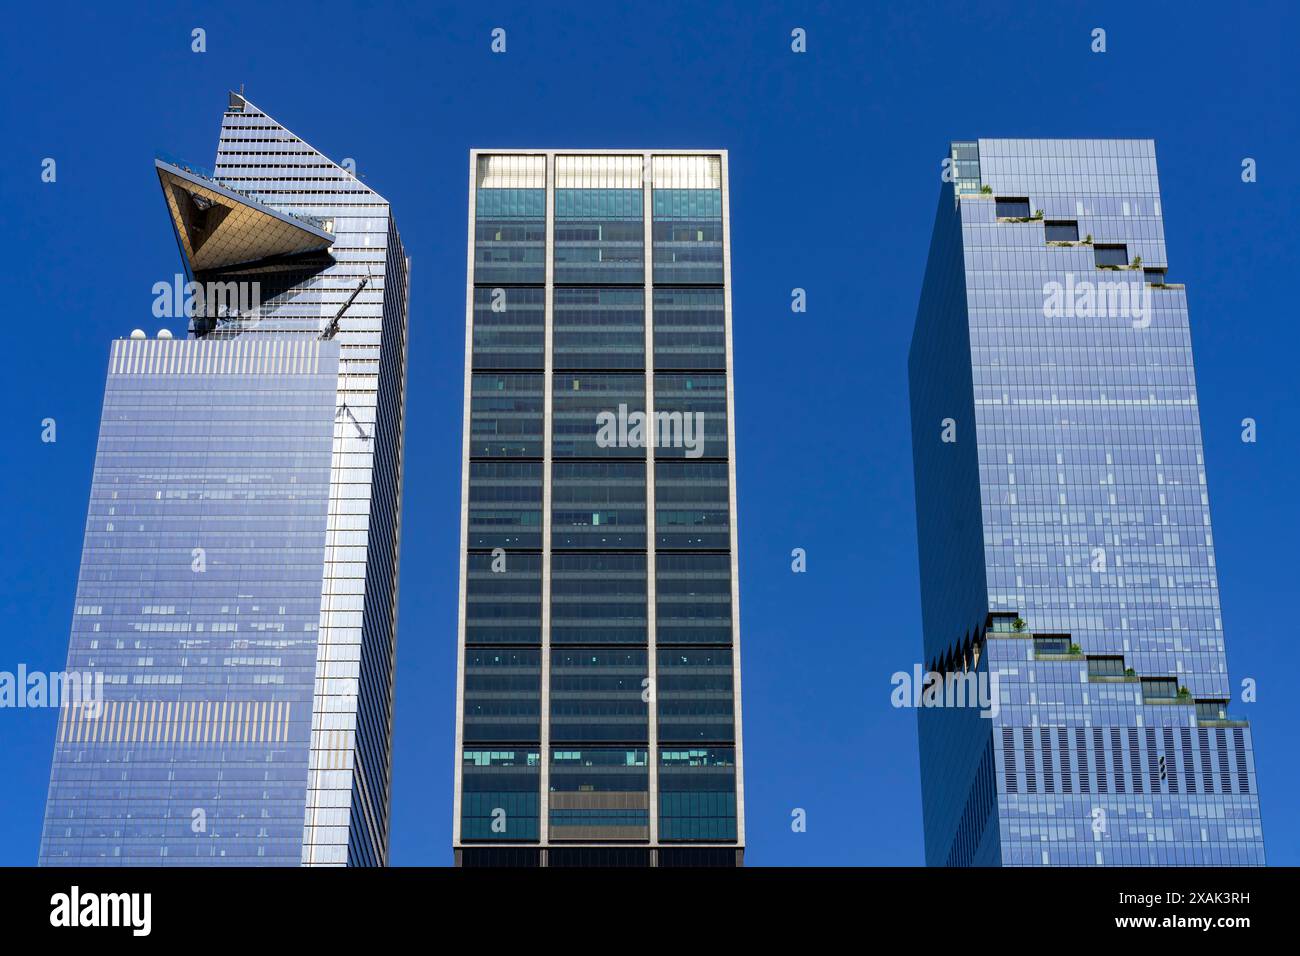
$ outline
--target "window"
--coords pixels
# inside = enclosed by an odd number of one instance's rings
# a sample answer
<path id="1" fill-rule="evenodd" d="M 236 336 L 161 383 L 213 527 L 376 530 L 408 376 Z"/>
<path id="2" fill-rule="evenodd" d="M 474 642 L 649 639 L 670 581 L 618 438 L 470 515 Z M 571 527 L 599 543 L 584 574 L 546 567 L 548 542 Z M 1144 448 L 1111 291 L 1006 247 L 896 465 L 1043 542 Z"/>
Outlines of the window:
<path id="1" fill-rule="evenodd" d="M 1118 245 L 1097 245 L 1094 249 L 1095 264 L 1099 267 L 1127 266 L 1129 262 L 1126 245 L 1120 244 Z"/>
<path id="2" fill-rule="evenodd" d="M 1178 688 L 1176 678 L 1144 678 L 1142 682 L 1143 700 L 1171 700 L 1178 697 Z"/>
<path id="3" fill-rule="evenodd" d="M 1222 699 L 1208 699 L 1196 701 L 1196 710 L 1197 718 L 1201 720 L 1227 720 L 1227 701 Z"/>
<path id="4" fill-rule="evenodd" d="M 1047 221 L 1045 225 L 1045 237 L 1048 242 L 1059 241 L 1078 241 L 1079 237 L 1077 221 Z"/>
<path id="5" fill-rule="evenodd" d="M 1090 656 L 1087 660 L 1089 677 L 1122 677 L 1125 673 L 1124 660 L 1123 656 Z"/>
<path id="6" fill-rule="evenodd" d="M 1029 199 L 1025 198 L 996 198 L 996 214 L 998 218 L 1029 218 L 1031 214 Z"/>
<path id="7" fill-rule="evenodd" d="M 1034 639 L 1034 650 L 1036 654 L 1050 654 L 1061 655 L 1068 654 L 1070 649 L 1070 639 L 1068 635 L 1036 635 Z"/>

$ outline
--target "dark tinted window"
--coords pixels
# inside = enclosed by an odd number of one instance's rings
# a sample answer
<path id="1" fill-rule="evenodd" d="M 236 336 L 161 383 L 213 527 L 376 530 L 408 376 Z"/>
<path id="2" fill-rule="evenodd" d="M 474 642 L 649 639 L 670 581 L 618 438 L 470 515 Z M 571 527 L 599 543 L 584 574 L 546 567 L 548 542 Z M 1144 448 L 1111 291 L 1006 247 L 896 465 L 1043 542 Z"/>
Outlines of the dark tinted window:
<path id="1" fill-rule="evenodd" d="M 1094 248 L 1095 263 L 1099 266 L 1126 266 L 1129 262 L 1126 245 L 1099 245 Z"/>
<path id="2" fill-rule="evenodd" d="M 1028 218 L 1031 214 L 1029 200 L 1025 198 L 997 198 L 996 203 L 996 215 L 1000 218 Z"/>
<path id="3" fill-rule="evenodd" d="M 1088 672 L 1090 676 L 1124 676 L 1125 669 L 1123 657 L 1115 656 L 1105 656 L 1101 657 L 1089 657 L 1087 662 L 1088 666 Z"/>
<path id="4" fill-rule="evenodd" d="M 1077 241 L 1079 237 L 1077 221 L 1061 221 L 1059 222 L 1045 222 L 1046 241 Z"/>
<path id="5" fill-rule="evenodd" d="M 1178 693 L 1177 681 L 1172 678 L 1160 678 L 1158 679 L 1143 679 L 1142 686 L 1144 699 L 1174 699 Z"/>

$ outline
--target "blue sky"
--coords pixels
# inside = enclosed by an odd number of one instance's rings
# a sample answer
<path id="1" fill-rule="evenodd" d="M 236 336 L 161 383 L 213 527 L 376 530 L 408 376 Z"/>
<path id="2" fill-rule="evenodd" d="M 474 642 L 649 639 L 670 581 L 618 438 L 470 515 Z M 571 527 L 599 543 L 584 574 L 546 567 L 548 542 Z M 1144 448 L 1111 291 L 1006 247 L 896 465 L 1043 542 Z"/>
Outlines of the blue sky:
<path id="1" fill-rule="evenodd" d="M 1157 144 L 1171 275 L 1188 286 L 1231 677 L 1259 680 L 1259 702 L 1234 708 L 1252 720 L 1269 862 L 1300 864 L 1300 822 L 1295 817 L 1296 542 L 1300 540 L 1294 311 L 1300 193 L 1295 184 L 1298 17 L 1281 3 L 1245 5 L 1067 3 L 511 4 L 230 4 L 17 5 L 1 33 L 0 240 L 7 347 L 0 349 L 9 434 L 0 481 L 1 670 L 63 668 L 110 340 L 151 322 L 152 285 L 180 268 L 151 163 L 156 148 L 210 165 L 227 89 L 244 84 L 250 99 L 332 158 L 354 157 L 366 181 L 390 200 L 413 263 L 411 359 L 398 661 L 392 863 L 450 862 L 467 153 L 471 147 L 729 148 L 730 160 L 748 862 L 755 864 L 921 864 L 922 842 L 914 713 L 889 706 L 890 674 L 919 660 L 921 642 L 905 362 L 948 141 L 982 136 L 1153 137 Z M 0 710 L 0 865 L 36 861 L 57 712 Z M 791 314 L 791 288 L 807 289 L 808 312 Z M 1240 442 L 1241 420 L 1258 419 L 1258 443 Z M 793 547 L 807 549 L 808 573 L 790 573 Z M 507 53 L 489 52 L 492 28 L 507 29 Z M 1107 53 L 1090 53 L 1092 28 L 1107 29 Z M 1258 183 L 1241 183 L 1242 158 L 1257 159 Z M 808 53 L 791 53 L 790 30 L 807 30 Z M 207 30 L 207 53 L 190 52 L 191 28 Z M 41 183 L 42 158 L 58 160 L 58 182 Z M 43 418 L 57 419 L 57 443 L 40 442 Z M 807 810 L 807 833 L 791 832 L 791 809 Z"/>

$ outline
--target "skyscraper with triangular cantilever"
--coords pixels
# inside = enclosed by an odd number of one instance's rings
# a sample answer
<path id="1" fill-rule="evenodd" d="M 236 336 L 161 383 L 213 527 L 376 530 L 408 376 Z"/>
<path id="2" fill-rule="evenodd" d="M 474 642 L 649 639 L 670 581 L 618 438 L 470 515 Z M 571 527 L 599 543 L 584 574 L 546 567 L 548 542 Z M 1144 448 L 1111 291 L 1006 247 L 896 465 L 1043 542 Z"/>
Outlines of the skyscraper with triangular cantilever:
<path id="1" fill-rule="evenodd" d="M 65 702 L 60 714 L 40 856 L 42 865 L 383 865 L 387 860 L 407 344 L 408 262 L 387 200 L 238 94 L 230 93 L 213 170 L 161 157 L 154 163 L 185 271 L 155 286 L 154 315 L 186 323 L 187 338 L 137 331 L 113 343 L 68 655 L 68 670 L 104 676 L 101 696 Z"/>

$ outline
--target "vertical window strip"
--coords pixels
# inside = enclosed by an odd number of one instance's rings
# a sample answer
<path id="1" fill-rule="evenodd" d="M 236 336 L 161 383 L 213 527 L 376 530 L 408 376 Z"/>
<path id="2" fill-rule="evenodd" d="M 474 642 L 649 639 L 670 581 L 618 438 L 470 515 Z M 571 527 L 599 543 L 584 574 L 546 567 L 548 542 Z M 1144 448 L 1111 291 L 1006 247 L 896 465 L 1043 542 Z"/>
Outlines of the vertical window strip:
<path id="1" fill-rule="evenodd" d="M 1136 728 L 1129 728 L 1127 734 L 1128 738 L 1129 760 L 1134 793 L 1144 793 L 1141 765 L 1141 751 L 1139 737 Z"/>
<path id="2" fill-rule="evenodd" d="M 1181 728 L 1182 762 L 1184 773 L 1185 788 L 1188 795 L 1197 793 L 1193 753 L 1191 739 L 1191 733 L 1189 728 Z"/>
<path id="3" fill-rule="evenodd" d="M 1090 793 L 1090 784 L 1088 762 L 1088 751 L 1086 739 L 1086 731 L 1082 728 L 1076 728 L 1075 733 L 1076 748 L 1078 757 L 1078 771 L 1080 782 L 1080 792 L 1086 794 Z"/>
<path id="4" fill-rule="evenodd" d="M 1178 777 L 1178 764 L 1176 756 L 1173 728 L 1166 726 L 1163 730 L 1163 752 L 1166 762 L 1166 783 L 1168 792 L 1176 794 L 1180 792 Z"/>
<path id="5" fill-rule="evenodd" d="M 1248 768 L 1244 744 L 1244 731 L 1240 728 L 1235 728 L 1233 732 L 1237 774 L 1239 792 L 1245 794 L 1250 792 Z"/>
<path id="6" fill-rule="evenodd" d="M 1098 793 L 1108 793 L 1108 773 L 1105 759 L 1106 755 L 1103 732 L 1100 728 L 1094 728 L 1093 732 L 1094 754 L 1094 762 L 1098 786 Z"/>
<path id="7" fill-rule="evenodd" d="M 1116 793 L 1126 793 L 1126 781 L 1124 776 L 1123 757 L 1123 747 L 1119 728 L 1112 728 L 1110 733 L 1111 743 L 1112 767 Z"/>
<path id="8" fill-rule="evenodd" d="M 1014 744 L 1013 730 L 1009 728 L 1002 728 L 1004 769 L 1004 786 L 1007 793 L 1011 794 L 1018 793 L 1018 772 L 1016 750 Z"/>
<path id="9" fill-rule="evenodd" d="M 1024 752 L 1026 783 L 1026 791 L 1030 794 L 1037 794 L 1037 777 L 1034 754 L 1034 745 L 1031 728 L 1022 728 L 1022 743 Z"/>
<path id="10" fill-rule="evenodd" d="M 1226 793 L 1232 793 L 1232 783 L 1229 769 L 1228 752 L 1226 732 L 1223 728 L 1216 728 L 1215 733 L 1217 758 L 1221 792 Z"/>

